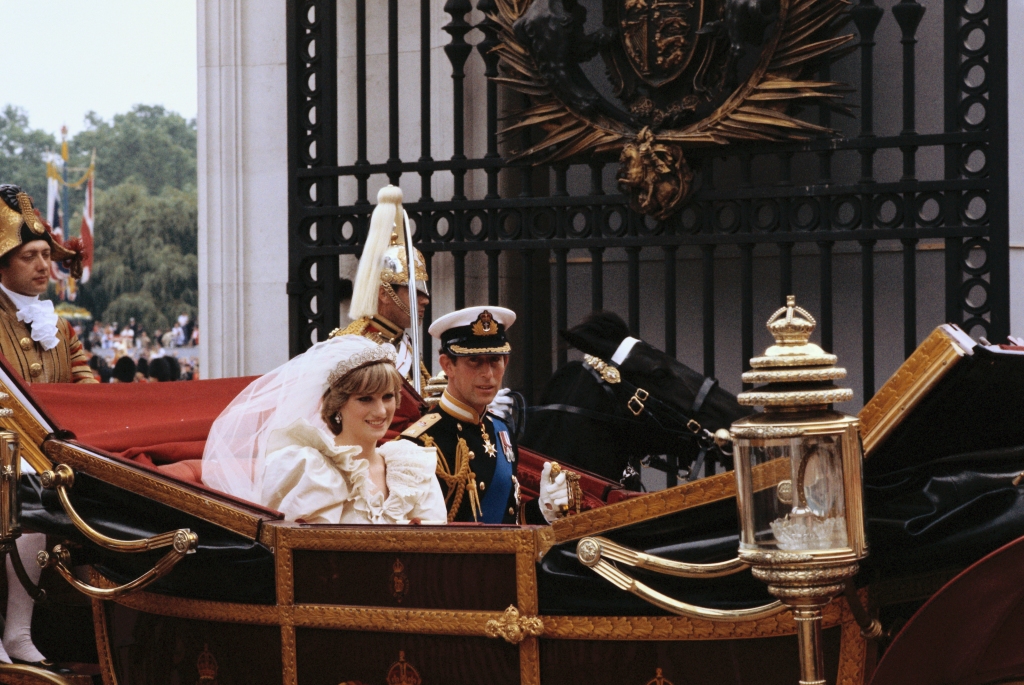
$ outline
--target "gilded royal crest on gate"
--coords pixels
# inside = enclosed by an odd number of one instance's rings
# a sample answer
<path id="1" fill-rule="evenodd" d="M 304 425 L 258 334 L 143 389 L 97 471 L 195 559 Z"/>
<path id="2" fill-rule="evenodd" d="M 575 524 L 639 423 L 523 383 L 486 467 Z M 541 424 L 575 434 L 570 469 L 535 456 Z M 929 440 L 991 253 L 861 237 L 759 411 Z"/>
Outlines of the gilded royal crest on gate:
<path id="1" fill-rule="evenodd" d="M 841 102 L 844 84 L 816 78 L 821 69 L 846 51 L 853 34 L 840 35 L 846 20 L 847 0 L 496 0 L 497 12 L 491 17 L 500 27 L 497 51 L 502 67 L 496 81 L 530 96 L 529 104 L 513 116 L 503 132 L 511 158 L 543 164 L 578 158 L 619 159 L 619 182 L 635 210 L 662 220 L 677 212 L 691 192 L 694 175 L 685 155 L 691 150 L 740 142 L 794 141 L 833 132 L 800 116 L 800 108 L 812 104 L 849 112 Z M 527 145 L 517 145 L 519 133 L 534 127 L 543 131 Z M 601 28 L 587 32 L 588 12 L 601 12 Z M 607 75 L 607 83 L 598 83 L 600 73 Z"/>
<path id="2" fill-rule="evenodd" d="M 643 81 L 656 87 L 677 78 L 692 60 L 698 42 L 696 32 L 700 28 L 704 0 L 622 0 L 618 8 L 622 47 L 631 67 Z"/>

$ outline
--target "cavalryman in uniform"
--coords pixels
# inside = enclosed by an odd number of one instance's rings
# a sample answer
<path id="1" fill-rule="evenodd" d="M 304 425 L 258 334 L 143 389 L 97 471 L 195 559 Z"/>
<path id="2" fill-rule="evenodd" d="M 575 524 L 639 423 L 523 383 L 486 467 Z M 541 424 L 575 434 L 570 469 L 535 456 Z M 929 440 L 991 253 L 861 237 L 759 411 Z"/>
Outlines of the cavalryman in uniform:
<path id="1" fill-rule="evenodd" d="M 81 276 L 83 255 L 53 239 L 48 227 L 38 215 L 29 196 L 16 185 L 0 184 L 0 353 L 27 383 L 95 383 L 82 346 L 69 323 L 56 315 L 52 302 L 38 297 L 45 292 L 50 276 L 51 260 L 63 261 L 75 278 Z M 25 664 L 60 671 L 40 653 L 32 641 L 30 631 L 34 602 L 19 581 L 9 558 L 7 562 L 8 603 L 0 657 L 0 662 Z M 41 570 L 35 562 L 36 555 L 45 548 L 45 534 L 25 532 L 16 541 L 17 551 L 32 581 L 38 583 Z"/>
<path id="2" fill-rule="evenodd" d="M 396 368 L 407 381 L 403 389 L 403 400 L 392 424 L 394 436 L 428 409 L 422 397 L 413 387 L 413 374 L 420 373 L 421 387 L 426 387 L 430 375 L 420 359 L 414 358 L 413 345 L 407 330 L 413 325 L 409 296 L 410 270 L 414 276 L 418 314 L 421 321 L 424 309 L 430 302 L 424 256 L 416 249 L 413 270 L 409 267 L 404 235 L 405 214 L 402 208 L 402 190 L 389 184 L 378 192 L 378 204 L 373 211 L 367 236 L 355 279 L 349 314 L 353 321 L 347 327 L 333 331 L 330 336 L 350 334 L 364 336 L 380 344 L 392 344 L 397 350 Z"/>
<path id="3" fill-rule="evenodd" d="M 440 363 L 447 375 L 448 383 L 437 406 L 403 432 L 402 437 L 437 449 L 437 475 L 446 500 L 449 521 L 478 521 L 486 523 L 545 523 L 564 515 L 569 499 L 565 472 L 551 478 L 551 465 L 546 464 L 542 473 L 539 499 L 521 509 L 519 485 L 516 476 L 518 462 L 515 438 L 502 418 L 487 410 L 500 388 L 511 350 L 505 331 L 516 319 L 513 311 L 500 307 L 478 306 L 455 311 L 436 320 L 428 331 L 440 344 Z"/>

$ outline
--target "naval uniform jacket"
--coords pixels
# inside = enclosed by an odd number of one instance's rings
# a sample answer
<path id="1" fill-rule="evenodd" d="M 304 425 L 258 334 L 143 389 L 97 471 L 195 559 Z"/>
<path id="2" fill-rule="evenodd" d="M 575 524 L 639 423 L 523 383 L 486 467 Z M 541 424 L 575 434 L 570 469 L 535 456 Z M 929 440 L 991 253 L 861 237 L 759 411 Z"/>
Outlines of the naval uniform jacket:
<path id="1" fill-rule="evenodd" d="M 92 373 L 85 351 L 70 324 L 64 318 L 58 318 L 57 331 L 59 342 L 53 349 L 45 350 L 42 344 L 32 339 L 30 326 L 17 319 L 17 308 L 8 296 L 0 289 L 0 352 L 12 367 L 29 383 L 97 383 Z"/>
<path id="2" fill-rule="evenodd" d="M 445 391 L 438 405 L 406 430 L 401 437 L 429 447 L 435 447 L 437 452 L 437 475 L 444 496 L 450 522 L 470 522 L 482 520 L 479 515 L 473 516 L 478 503 L 483 501 L 489 489 L 497 486 L 495 479 L 497 460 L 503 458 L 496 447 L 501 440 L 502 450 L 512 462 L 512 481 L 501 521 L 490 522 L 512 524 L 521 521 L 541 524 L 545 523 L 535 500 L 520 508 L 519 484 L 516 475 L 518 464 L 517 443 L 509 430 L 499 434 L 495 429 L 493 417 L 487 412 L 481 418 L 470 408 L 455 399 Z"/>

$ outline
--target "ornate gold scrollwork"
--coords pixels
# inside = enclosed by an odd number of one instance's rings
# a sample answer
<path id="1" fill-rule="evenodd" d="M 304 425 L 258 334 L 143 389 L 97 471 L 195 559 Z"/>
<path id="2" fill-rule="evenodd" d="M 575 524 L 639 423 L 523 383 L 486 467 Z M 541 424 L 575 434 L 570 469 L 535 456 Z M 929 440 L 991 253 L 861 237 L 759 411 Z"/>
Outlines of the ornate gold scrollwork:
<path id="1" fill-rule="evenodd" d="M 755 439 L 786 439 L 802 436 L 805 430 L 799 427 L 781 426 L 769 425 L 771 426 L 742 426 L 731 429 L 733 435 L 738 438 Z"/>
<path id="2" fill-rule="evenodd" d="M 188 554 L 194 552 L 198 541 L 198 535 L 185 530 L 175 531 L 171 550 L 157 562 L 155 566 L 141 576 L 125 584 L 111 588 L 98 588 L 78 580 L 71 569 L 71 558 L 70 551 L 62 545 L 56 545 L 51 552 L 40 551 L 37 557 L 37 562 L 41 568 L 54 567 L 67 582 L 87 596 L 98 599 L 113 599 L 143 588 L 170 572 L 175 565 Z"/>
<path id="3" fill-rule="evenodd" d="M 508 606 L 501 618 L 489 620 L 485 626 L 485 633 L 490 637 L 495 638 L 500 637 L 516 646 L 528 637 L 537 637 L 543 633 L 544 628 L 542 619 L 538 617 L 521 616 L 516 606 Z"/>
<path id="4" fill-rule="evenodd" d="M 607 545 L 613 545 L 622 552 L 619 560 L 627 564 L 631 561 L 640 561 L 637 557 L 641 555 L 648 558 L 641 563 L 652 565 L 642 567 L 685 577 L 713 577 L 706 575 L 684 575 L 683 569 L 676 568 L 674 573 L 664 569 L 682 562 L 673 562 L 630 550 L 600 538 L 584 538 L 577 544 L 577 556 L 580 561 L 615 586 L 627 591 L 656 606 L 679 615 L 715 621 L 756 620 L 787 611 L 785 606 L 779 600 L 762 606 L 739 610 L 721 610 L 702 607 L 675 600 L 628 576 L 615 566 L 602 558 Z M 724 575 L 742 570 L 742 566 L 719 574 Z M 737 560 L 722 563 L 726 565 L 742 563 Z M 654 559 L 663 566 L 655 566 Z M 695 569 L 701 565 L 688 565 Z"/>
<path id="5" fill-rule="evenodd" d="M 587 12 L 581 5 L 553 0 L 496 0 L 492 19 L 497 23 L 499 42 L 493 51 L 500 57 L 501 70 L 491 80 L 529 96 L 529 103 L 509 117 L 504 136 L 534 127 L 544 134 L 523 149 L 509 148 L 510 158 L 542 165 L 582 157 L 601 159 L 616 153 L 620 160 L 619 182 L 635 210 L 662 220 L 679 211 L 693 188 L 693 174 L 684 154 L 725 144 L 805 140 L 832 130 L 792 116 L 792 105 L 814 103 L 844 111 L 842 83 L 817 79 L 819 62 L 838 58 L 853 35 L 840 35 L 848 5 L 846 0 L 778 0 L 771 18 L 759 10 L 721 17 L 719 4 L 706 1 L 605 0 L 604 8 L 619 20 L 587 33 Z M 578 64 L 600 53 L 607 67 L 608 82 L 596 85 Z M 759 37 L 752 43 L 736 38 L 740 35 Z M 612 92 L 617 103 L 604 95 Z"/>

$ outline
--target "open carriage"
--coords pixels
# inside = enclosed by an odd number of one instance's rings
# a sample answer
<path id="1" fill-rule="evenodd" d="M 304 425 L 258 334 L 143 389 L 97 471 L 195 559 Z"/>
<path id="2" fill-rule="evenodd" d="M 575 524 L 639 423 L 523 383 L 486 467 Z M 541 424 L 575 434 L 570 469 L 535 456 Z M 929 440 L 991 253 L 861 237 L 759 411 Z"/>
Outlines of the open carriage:
<path id="1" fill-rule="evenodd" d="M 734 558 L 737 544 L 736 481 L 731 471 L 637 497 L 595 476 L 584 476 L 589 509 L 545 527 L 450 525 L 442 527 L 305 525 L 285 522 L 279 513 L 222 495 L 199 484 L 187 457 L 201 454 L 205 429 L 248 379 L 94 388 L 24 387 L 6 367 L 1 372 L 5 463 L 14 467 L 20 455 L 32 468 L 14 489 L 15 468 L 4 471 L 3 505 L 20 498 L 20 526 L 48 533 L 52 543 L 45 564 L 90 598 L 96 651 L 103 683 L 352 683 L 402 685 L 425 683 L 793 683 L 799 678 L 794 620 Z M 866 451 L 868 533 L 873 547 L 855 591 L 829 605 L 824 618 L 824 653 L 829 682 L 851 685 L 870 681 L 881 643 L 863 638 L 866 605 L 891 630 L 969 563 L 1024 533 L 1024 509 L 1013 476 L 1024 468 L 1024 402 L 1017 401 L 1024 383 L 1024 350 L 976 346 L 954 327 L 942 327 L 931 335 L 860 414 Z M 597 574 L 577 559 L 577 544 L 584 538 L 600 540 L 610 564 Z M 0 668 L 0 682 L 76 682 L 22 667 Z M 693 572 L 668 577 L 658 572 L 683 561 L 695 565 Z M 1024 659 L 1011 660 L 1000 673 L 1024 675 Z M 539 457 L 524 456 L 527 471 L 539 471 Z M 3 532 L 18 524 L 12 512 Z"/>

